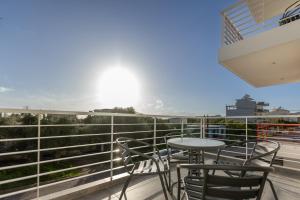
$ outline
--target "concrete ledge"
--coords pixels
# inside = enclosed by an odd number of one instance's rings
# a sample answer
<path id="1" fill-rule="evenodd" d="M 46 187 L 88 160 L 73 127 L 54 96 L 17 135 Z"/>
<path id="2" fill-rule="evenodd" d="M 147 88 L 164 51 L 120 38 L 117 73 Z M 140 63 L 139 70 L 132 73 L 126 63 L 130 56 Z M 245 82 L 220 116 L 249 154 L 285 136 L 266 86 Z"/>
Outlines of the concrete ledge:
<path id="1" fill-rule="evenodd" d="M 125 173 L 118 175 L 114 176 L 112 181 L 110 181 L 110 178 L 106 178 L 98 181 L 96 181 L 78 186 L 68 189 L 50 194 L 40 197 L 39 200 L 70 200 L 78 198 L 83 197 L 94 192 L 108 188 L 118 184 L 124 181 L 128 175 L 127 173 Z M 38 200 L 37 198 L 34 200 Z"/>

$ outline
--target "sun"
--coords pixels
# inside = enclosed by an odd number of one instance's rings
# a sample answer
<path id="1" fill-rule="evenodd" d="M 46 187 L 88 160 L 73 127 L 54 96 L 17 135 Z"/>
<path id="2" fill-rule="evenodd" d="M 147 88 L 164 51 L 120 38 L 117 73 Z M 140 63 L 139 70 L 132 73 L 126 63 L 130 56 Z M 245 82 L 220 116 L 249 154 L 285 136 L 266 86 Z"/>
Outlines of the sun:
<path id="1" fill-rule="evenodd" d="M 98 87 L 99 85 L 99 100 L 102 106 L 106 108 L 121 107 L 128 107 L 137 105 L 140 99 L 140 85 L 136 75 L 126 68 L 122 67 L 113 67 L 103 72 L 100 77 Z"/>

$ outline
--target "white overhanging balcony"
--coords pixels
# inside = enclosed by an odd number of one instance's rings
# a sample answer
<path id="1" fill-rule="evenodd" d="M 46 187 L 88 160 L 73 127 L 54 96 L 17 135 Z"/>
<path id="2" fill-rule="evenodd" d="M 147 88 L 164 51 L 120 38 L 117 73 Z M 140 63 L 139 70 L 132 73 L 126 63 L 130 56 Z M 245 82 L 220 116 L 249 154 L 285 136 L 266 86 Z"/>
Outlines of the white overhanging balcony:
<path id="1" fill-rule="evenodd" d="M 274 164 L 275 172 L 270 175 L 278 195 L 279 199 L 298 199 L 300 192 L 300 153 L 300 115 L 256 116 L 227 117 L 171 116 L 133 114 L 100 113 L 90 112 L 50 111 L 11 109 L 0 109 L 0 199 L 9 200 L 44 199 L 118 199 L 124 179 L 127 175 L 121 162 L 115 140 L 120 137 L 129 137 L 155 145 L 165 154 L 165 147 L 164 136 L 172 131 L 180 134 L 188 132 L 196 137 L 205 138 L 210 138 L 223 141 L 228 144 L 234 142 L 245 140 L 268 139 L 280 142 L 281 147 Z M 149 175 L 149 179 L 137 179 L 133 181 L 128 190 L 128 199 L 164 199 L 158 178 Z M 238 157 L 232 156 L 230 150 L 228 156 L 234 159 L 245 159 L 248 152 L 247 148 L 237 147 L 239 150 Z M 153 154 L 153 149 L 146 146 L 136 146 L 131 147 L 146 154 Z M 271 189 L 267 186 L 265 187 L 263 199 L 273 199 Z M 206 152 L 205 159 L 215 159 L 216 152 Z M 175 175 L 172 180 L 177 180 Z"/>
<path id="2" fill-rule="evenodd" d="M 219 51 L 219 62 L 229 70 L 250 84 L 256 87 L 260 87 L 286 83 L 296 82 L 300 81 L 300 59 L 299 55 L 300 49 L 300 2 L 296 0 L 242 0 L 221 12 L 223 22 L 222 33 L 222 45 Z"/>

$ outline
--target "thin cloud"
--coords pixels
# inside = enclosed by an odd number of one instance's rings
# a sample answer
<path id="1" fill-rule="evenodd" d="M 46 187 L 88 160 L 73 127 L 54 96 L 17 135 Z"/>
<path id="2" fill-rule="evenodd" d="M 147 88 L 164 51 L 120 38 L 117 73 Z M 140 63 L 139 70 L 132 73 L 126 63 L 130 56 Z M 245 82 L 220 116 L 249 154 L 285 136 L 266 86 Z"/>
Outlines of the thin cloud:
<path id="1" fill-rule="evenodd" d="M 0 93 L 9 92 L 14 90 L 11 88 L 6 87 L 2 86 L 0 86 Z"/>

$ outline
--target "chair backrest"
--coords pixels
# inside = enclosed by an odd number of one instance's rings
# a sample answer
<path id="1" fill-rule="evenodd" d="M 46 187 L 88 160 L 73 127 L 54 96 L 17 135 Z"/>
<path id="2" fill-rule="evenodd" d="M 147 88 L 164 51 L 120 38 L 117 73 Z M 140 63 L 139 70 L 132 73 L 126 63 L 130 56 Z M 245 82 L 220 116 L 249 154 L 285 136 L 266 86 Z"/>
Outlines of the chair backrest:
<path id="1" fill-rule="evenodd" d="M 130 150 L 128 144 L 131 141 L 130 138 L 118 138 L 116 141 L 117 144 L 119 149 L 120 156 L 122 160 L 123 164 L 128 172 L 130 172 L 132 167 L 130 167 L 130 165 L 134 164 Z"/>
<path id="2" fill-rule="evenodd" d="M 253 165 L 266 166 L 272 166 L 274 162 L 276 156 L 280 148 L 280 146 L 279 142 L 277 142 L 269 140 L 266 140 L 257 142 L 253 152 L 253 153 L 251 157 L 245 161 L 244 165 L 255 164 Z"/>
<path id="3" fill-rule="evenodd" d="M 169 146 L 167 144 L 167 140 L 172 138 L 181 137 L 181 134 L 183 133 L 179 132 L 171 132 L 169 133 L 164 136 L 164 141 L 167 146 L 165 147 Z"/>
<path id="4" fill-rule="evenodd" d="M 235 143 L 229 145 L 224 148 L 219 149 L 217 155 L 217 160 L 219 160 L 220 156 L 225 156 L 238 158 L 246 160 L 252 157 L 257 143 L 256 140 L 246 140 L 248 141 L 243 141 Z M 247 159 L 246 156 L 246 155 L 248 155 Z"/>
<path id="5" fill-rule="evenodd" d="M 261 197 L 267 176 L 269 172 L 273 170 L 272 168 L 268 167 L 261 167 L 239 166 L 226 166 L 204 165 L 203 172 L 204 178 L 200 177 L 192 176 L 186 177 L 184 181 L 186 194 L 189 200 L 208 199 L 229 200 L 255 199 L 259 200 Z M 252 176 L 236 177 L 232 177 L 219 173 L 215 175 L 209 173 L 210 170 L 222 171 L 225 170 L 236 171 L 240 173 L 243 171 L 251 171 L 257 173 L 257 175 Z"/>

